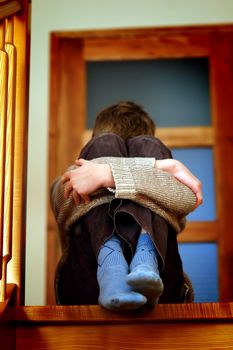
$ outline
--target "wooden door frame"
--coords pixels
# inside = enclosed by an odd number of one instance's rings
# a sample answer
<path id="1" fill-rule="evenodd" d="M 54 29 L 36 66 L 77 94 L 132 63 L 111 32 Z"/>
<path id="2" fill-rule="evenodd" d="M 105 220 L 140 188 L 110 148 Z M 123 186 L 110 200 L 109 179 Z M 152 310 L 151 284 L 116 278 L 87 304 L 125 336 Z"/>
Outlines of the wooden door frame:
<path id="1" fill-rule="evenodd" d="M 58 32 L 51 33 L 50 96 L 49 149 L 48 182 L 49 186 L 54 178 L 62 173 L 74 160 L 83 144 L 83 133 L 85 133 L 86 109 L 86 62 L 91 61 L 116 60 L 127 60 L 206 57 L 209 61 L 209 70 L 212 122 L 211 126 L 207 128 L 199 127 L 195 133 L 194 128 L 167 130 L 158 131 L 163 135 L 168 146 L 176 146 L 176 139 L 182 140 L 178 146 L 212 146 L 214 151 L 216 186 L 217 218 L 215 222 L 205 222 L 189 223 L 180 237 L 180 241 L 213 241 L 218 243 L 219 255 L 220 301 L 233 301 L 233 282 L 232 278 L 233 256 L 233 241 L 229 227 L 233 227 L 233 216 L 230 211 L 233 194 L 233 180 L 230 167 L 233 147 L 232 141 L 233 133 L 233 105 L 231 101 L 233 94 L 233 26 L 210 26 L 151 28 L 143 28 L 112 30 Z M 47 303 L 54 304 L 53 276 L 59 256 L 58 241 L 56 231 L 56 225 L 48 203 Z"/>

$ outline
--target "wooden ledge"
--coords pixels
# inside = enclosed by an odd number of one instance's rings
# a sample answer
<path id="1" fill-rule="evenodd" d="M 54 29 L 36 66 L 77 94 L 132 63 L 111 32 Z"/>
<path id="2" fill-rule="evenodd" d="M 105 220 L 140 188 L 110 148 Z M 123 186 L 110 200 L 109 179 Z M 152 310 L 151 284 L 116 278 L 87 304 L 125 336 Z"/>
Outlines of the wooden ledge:
<path id="1" fill-rule="evenodd" d="M 215 321 L 233 321 L 233 303 L 191 303 L 189 304 L 171 304 L 157 305 L 154 309 L 148 310 L 140 310 L 128 312 L 112 312 L 104 309 L 97 305 L 89 306 L 85 305 L 79 306 L 27 306 L 23 307 L 17 306 L 15 309 L 15 322 L 54 323 L 97 324 L 111 324 L 148 323 L 194 321 L 204 321 L 208 322 Z"/>

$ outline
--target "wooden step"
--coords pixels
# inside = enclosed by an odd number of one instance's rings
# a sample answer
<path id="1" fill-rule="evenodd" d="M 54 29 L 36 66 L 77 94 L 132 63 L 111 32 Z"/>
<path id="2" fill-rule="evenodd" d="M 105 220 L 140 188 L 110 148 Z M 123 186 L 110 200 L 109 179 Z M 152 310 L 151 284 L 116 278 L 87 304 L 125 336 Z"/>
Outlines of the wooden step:
<path id="1" fill-rule="evenodd" d="M 154 309 L 120 313 L 108 311 L 98 306 L 15 306 L 15 285 L 9 285 L 7 291 L 7 299 L 4 303 L 0 303 L 0 350 L 7 350 L 56 350 L 72 350 L 76 349 L 89 350 L 155 350 L 177 350 L 198 349 L 202 350 L 219 349 L 217 350 L 233 349 L 233 303 L 204 303 L 157 305 Z"/>
<path id="2" fill-rule="evenodd" d="M 34 307 L 15 307 L 16 335 L 16 350 L 26 349 L 41 350 L 49 349 L 54 350 L 84 349 L 105 350 L 134 350 L 193 349 L 233 349 L 233 303 L 210 303 L 206 304 L 159 305 L 152 310 L 121 313 L 107 311 L 98 306 L 56 306 Z"/>

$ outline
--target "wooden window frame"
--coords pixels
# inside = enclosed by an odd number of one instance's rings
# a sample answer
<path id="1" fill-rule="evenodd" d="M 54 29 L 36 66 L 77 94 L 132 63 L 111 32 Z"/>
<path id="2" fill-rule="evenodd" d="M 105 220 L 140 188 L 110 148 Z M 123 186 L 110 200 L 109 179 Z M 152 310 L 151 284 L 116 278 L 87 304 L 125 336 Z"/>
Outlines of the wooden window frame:
<path id="1" fill-rule="evenodd" d="M 89 134 L 85 129 L 86 119 L 86 63 L 90 61 L 118 60 L 141 60 L 185 58 L 207 58 L 209 62 L 210 99 L 212 119 L 212 124 L 208 127 L 166 128 L 158 129 L 158 134 L 169 147 L 213 147 L 214 155 L 217 219 L 212 222 L 197 222 L 189 223 L 178 239 L 183 242 L 218 242 L 219 260 L 220 301 L 233 301 L 233 282 L 232 277 L 233 255 L 233 239 L 229 228 L 233 226 L 233 216 L 231 212 L 231 207 L 233 195 L 233 178 L 231 172 L 233 125 L 233 105 L 231 101 L 233 94 L 233 26 L 227 25 L 210 26 L 154 28 L 61 32 L 51 33 L 50 95 L 49 150 L 49 164 L 48 185 L 58 175 L 62 173 L 74 160 Z M 47 303 L 54 304 L 53 278 L 59 255 L 56 231 L 56 224 L 48 204 L 48 238 Z"/>

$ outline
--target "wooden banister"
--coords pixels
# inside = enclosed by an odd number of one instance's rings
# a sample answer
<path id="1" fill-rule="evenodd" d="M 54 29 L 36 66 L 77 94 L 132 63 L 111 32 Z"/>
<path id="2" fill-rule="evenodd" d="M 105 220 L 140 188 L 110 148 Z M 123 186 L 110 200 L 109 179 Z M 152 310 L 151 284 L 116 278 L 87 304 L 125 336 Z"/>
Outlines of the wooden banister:
<path id="1" fill-rule="evenodd" d="M 5 132 L 5 150 L 4 187 L 4 221 L 3 230 L 4 234 L 3 241 L 3 271 L 1 291 L 1 300 L 5 300 L 6 290 L 6 281 L 7 275 L 6 273 L 7 265 L 12 256 L 12 232 L 13 210 L 13 189 L 14 167 L 14 141 L 15 109 L 16 72 L 16 48 L 13 43 L 13 17 L 5 19 L 5 43 L 4 48 L 7 55 L 7 104 Z"/>
<path id="2" fill-rule="evenodd" d="M 8 56 L 8 90 L 7 113 L 6 138 L 5 180 L 5 190 L 4 221 L 4 234 L 5 238 L 4 247 L 4 254 L 10 258 L 11 258 L 12 254 L 12 232 L 13 210 L 13 191 L 14 169 L 14 157 L 15 115 L 15 103 L 16 81 L 16 48 L 13 43 L 13 18 L 6 20 L 6 37 L 5 50 Z"/>
<path id="3" fill-rule="evenodd" d="M 4 208 L 4 198 L 5 176 L 5 149 L 6 129 L 7 107 L 7 100 L 8 68 L 8 59 L 7 54 L 4 49 L 5 41 L 5 21 L 1 21 L 0 24 L 0 92 L 1 90 L 0 99 L 0 169 L 1 167 L 0 176 L 0 278 L 2 278 L 2 268 L 3 246 Z M 4 296 L 0 295 L 0 300 L 2 300 Z"/>
<path id="4" fill-rule="evenodd" d="M 26 188 L 25 184 L 26 176 L 26 159 L 27 153 L 25 152 L 27 139 L 28 80 L 28 15 L 27 11 L 28 7 L 28 0 L 14 1 L 0 1 L 0 13 L 4 5 L 8 10 L 8 17 L 0 19 L 0 87 L 1 92 L 0 99 L 0 113 L 1 117 L 0 130 L 0 164 L 1 168 L 0 181 L 0 193 L 1 197 L 0 206 L 0 301 L 6 300 L 6 286 L 8 282 L 15 283 L 18 287 L 18 304 L 23 296 L 24 288 L 22 288 L 23 282 L 24 257 L 25 235 L 25 204 Z"/>

